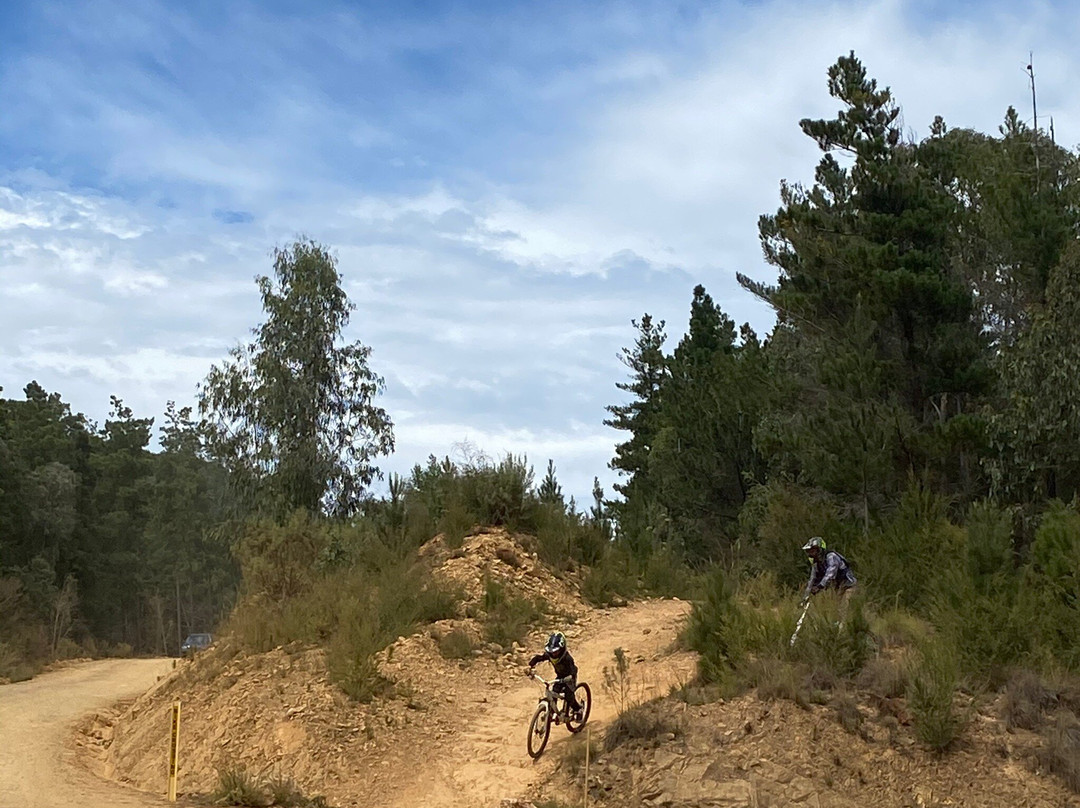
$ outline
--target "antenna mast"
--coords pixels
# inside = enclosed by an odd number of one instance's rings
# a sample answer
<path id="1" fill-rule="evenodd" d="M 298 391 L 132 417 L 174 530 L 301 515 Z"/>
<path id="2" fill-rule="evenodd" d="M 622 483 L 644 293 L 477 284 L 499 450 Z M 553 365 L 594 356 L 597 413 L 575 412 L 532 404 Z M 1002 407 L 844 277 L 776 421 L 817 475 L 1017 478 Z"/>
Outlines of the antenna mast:
<path id="1" fill-rule="evenodd" d="M 1033 115 L 1033 149 L 1035 158 L 1036 180 L 1036 194 L 1039 190 L 1040 174 L 1038 143 L 1038 123 L 1036 99 L 1036 93 L 1035 76 L 1033 68 L 1033 52 L 1029 51 L 1029 62 L 1026 69 L 1030 79 L 1032 99 Z"/>

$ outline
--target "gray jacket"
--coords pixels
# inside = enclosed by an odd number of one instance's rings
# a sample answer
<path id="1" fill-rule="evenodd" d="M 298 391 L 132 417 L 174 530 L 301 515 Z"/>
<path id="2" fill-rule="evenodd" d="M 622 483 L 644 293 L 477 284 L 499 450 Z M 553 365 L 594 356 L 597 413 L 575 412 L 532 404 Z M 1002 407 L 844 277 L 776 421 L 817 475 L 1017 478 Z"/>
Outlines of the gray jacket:
<path id="1" fill-rule="evenodd" d="M 841 591 L 848 589 L 856 585 L 857 581 L 847 561 L 840 553 L 830 550 L 825 553 L 824 557 L 812 563 L 811 574 L 806 590 L 806 595 L 810 595 L 817 591 L 832 586 Z"/>

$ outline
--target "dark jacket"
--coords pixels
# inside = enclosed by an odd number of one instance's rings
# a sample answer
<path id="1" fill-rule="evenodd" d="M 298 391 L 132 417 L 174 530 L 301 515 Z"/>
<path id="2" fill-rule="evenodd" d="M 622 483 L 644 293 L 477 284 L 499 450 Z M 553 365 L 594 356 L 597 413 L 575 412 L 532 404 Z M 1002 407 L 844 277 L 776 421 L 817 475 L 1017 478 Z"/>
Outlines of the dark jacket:
<path id="1" fill-rule="evenodd" d="M 544 661 L 550 661 L 554 668 L 556 676 L 561 679 L 567 677 L 576 677 L 578 672 L 577 667 L 572 656 L 568 650 L 564 650 L 561 656 L 557 659 L 553 659 L 546 651 L 540 654 L 535 655 L 529 662 L 530 668 Z"/>
<path id="2" fill-rule="evenodd" d="M 832 586 L 841 591 L 855 586 L 857 582 L 846 559 L 838 552 L 829 550 L 825 553 L 824 557 L 812 562 L 810 579 L 807 586 L 806 594 L 808 595 L 825 588 Z"/>

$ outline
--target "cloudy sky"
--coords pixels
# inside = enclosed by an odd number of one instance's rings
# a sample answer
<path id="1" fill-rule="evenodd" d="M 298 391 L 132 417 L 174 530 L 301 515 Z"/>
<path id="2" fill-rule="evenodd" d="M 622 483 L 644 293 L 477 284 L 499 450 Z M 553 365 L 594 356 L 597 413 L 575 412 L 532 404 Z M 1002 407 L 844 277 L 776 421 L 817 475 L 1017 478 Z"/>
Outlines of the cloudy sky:
<path id="1" fill-rule="evenodd" d="M 200 2 L 11 0 L 0 4 L 0 386 L 12 398 L 33 378 L 94 419 L 104 419 L 110 395 L 119 395 L 141 416 L 160 415 L 167 400 L 193 404 L 197 382 L 262 318 L 254 275 L 271 271 L 271 249 L 303 233 L 334 248 L 355 310 L 348 336 L 373 347 L 372 368 L 387 379 L 383 405 L 395 421 L 398 450 L 382 467 L 400 471 L 465 441 L 491 456 L 523 452 L 540 471 L 552 457 L 565 491 L 587 501 L 594 475 L 610 487 L 609 459 L 620 434 L 602 426 L 605 405 L 621 401 L 619 349 L 633 342 L 631 320 L 646 312 L 667 321 L 671 347 L 685 329 L 692 287 L 701 282 L 733 318 L 768 333 L 772 313 L 737 287 L 737 270 L 763 280 L 775 277 L 759 256 L 756 217 L 777 207 L 779 180 L 810 180 L 818 153 L 796 122 L 836 110 L 824 87 L 827 66 L 852 49 L 901 102 L 908 132 L 921 138 L 936 113 L 952 125 L 994 131 L 1010 103 L 1031 119 L 1025 64 L 1034 50 L 1041 116 L 1053 115 L 1059 143 L 1080 141 L 1078 10 L 1072 4 L 949 2 L 547 2 Z"/>

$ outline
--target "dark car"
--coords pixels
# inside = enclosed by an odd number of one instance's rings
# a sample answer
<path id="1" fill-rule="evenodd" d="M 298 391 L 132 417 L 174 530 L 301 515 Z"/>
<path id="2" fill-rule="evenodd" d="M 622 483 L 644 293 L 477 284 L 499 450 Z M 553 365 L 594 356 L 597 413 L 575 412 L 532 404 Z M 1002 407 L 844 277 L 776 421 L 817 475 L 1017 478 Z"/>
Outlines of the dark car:
<path id="1" fill-rule="evenodd" d="M 189 657 L 206 648 L 212 643 L 212 635 L 208 633 L 195 633 L 188 636 L 184 641 L 180 647 L 181 656 Z"/>

